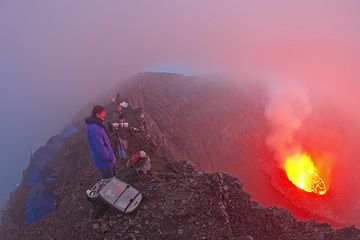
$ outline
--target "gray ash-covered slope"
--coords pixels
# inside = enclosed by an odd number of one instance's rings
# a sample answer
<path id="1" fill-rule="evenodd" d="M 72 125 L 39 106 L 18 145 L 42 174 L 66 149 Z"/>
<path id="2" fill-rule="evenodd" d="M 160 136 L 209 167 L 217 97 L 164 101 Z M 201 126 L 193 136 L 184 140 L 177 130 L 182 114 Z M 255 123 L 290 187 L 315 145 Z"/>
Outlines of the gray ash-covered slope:
<path id="1" fill-rule="evenodd" d="M 52 163 L 59 170 L 47 187 L 55 190 L 58 194 L 55 211 L 37 222 L 26 226 L 23 217 L 18 211 L 15 218 L 11 211 L 6 213 L 6 224 L 0 236 L 4 239 L 162 239 L 360 239 L 360 232 L 354 228 L 333 231 L 329 225 L 309 221 L 305 222 L 297 220 L 287 210 L 276 208 L 265 208 L 250 200 L 250 195 L 245 192 L 242 185 L 236 178 L 220 173 L 204 173 L 233 167 L 230 161 L 225 162 L 225 168 L 218 160 L 235 157 L 226 155 L 226 150 L 237 146 L 231 144 L 231 140 L 237 137 L 231 135 L 235 130 L 247 133 L 262 127 L 262 105 L 257 103 L 258 99 L 238 93 L 228 85 L 221 86 L 215 81 L 200 81 L 196 78 L 186 78 L 181 75 L 144 73 L 121 86 L 120 93 L 129 98 L 132 103 L 146 110 L 147 132 L 132 136 L 130 150 L 134 151 L 142 149 L 146 151 L 152 160 L 153 170 L 151 176 L 139 176 L 130 169 L 126 169 L 120 164 L 116 167 L 119 176 L 141 190 L 145 198 L 134 213 L 126 215 L 107 207 L 92 204 L 87 201 L 85 192 L 99 177 L 98 173 L 91 163 L 84 129 L 65 140 L 64 145 L 57 153 Z M 10 202 L 9 209 L 20 209 L 24 203 L 22 190 L 18 188 Z M 239 151 L 236 159 L 252 158 L 244 148 Z M 244 115 L 231 114 L 235 109 L 243 111 Z M 234 120 L 239 121 L 238 129 L 232 130 Z M 235 164 L 246 163 L 245 159 Z M 218 148 L 219 143 L 227 146 Z M 233 103 L 241 100 L 242 104 Z M 191 162 L 196 163 L 196 169 Z"/>

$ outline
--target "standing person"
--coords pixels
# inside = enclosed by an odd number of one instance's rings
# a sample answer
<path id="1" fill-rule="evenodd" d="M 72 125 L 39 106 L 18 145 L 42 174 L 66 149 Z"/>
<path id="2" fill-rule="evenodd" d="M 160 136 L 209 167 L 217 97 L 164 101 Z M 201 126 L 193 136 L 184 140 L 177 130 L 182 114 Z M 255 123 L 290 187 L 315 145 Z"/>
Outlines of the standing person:
<path id="1" fill-rule="evenodd" d="M 105 127 L 104 122 L 106 114 L 105 108 L 100 105 L 94 105 L 91 116 L 85 119 L 87 126 L 87 135 L 91 153 L 91 157 L 95 166 L 99 169 L 103 178 L 109 178 L 114 176 L 114 168 L 116 160 L 109 138 L 107 131 Z"/>
<path id="2" fill-rule="evenodd" d="M 120 146 L 119 143 L 119 139 L 117 135 L 117 132 L 116 127 L 115 127 L 111 124 L 114 123 L 118 122 L 118 118 L 120 114 L 119 109 L 121 110 L 121 107 L 118 106 L 120 105 L 115 103 L 110 107 L 110 111 L 112 109 L 114 110 L 109 112 L 111 113 L 109 115 L 108 113 L 105 119 L 106 122 L 108 127 L 108 133 L 109 137 L 116 159 L 119 159 L 120 155 L 119 154 L 119 150 Z"/>
<path id="3" fill-rule="evenodd" d="M 128 129 L 129 125 L 126 121 L 124 114 L 120 114 L 119 119 L 119 123 L 118 134 L 120 146 L 121 156 L 122 156 L 124 160 L 128 160 L 128 144 L 129 134 Z"/>
<path id="4" fill-rule="evenodd" d="M 130 107 L 128 101 L 129 100 L 123 100 L 119 105 L 118 113 L 119 111 L 119 113 L 124 115 L 126 118 L 128 114 L 130 109 L 129 109 Z"/>
<path id="5" fill-rule="evenodd" d="M 107 117 L 109 121 L 114 122 L 116 122 L 118 119 L 119 115 L 124 114 L 124 115 L 128 114 L 129 110 L 129 102 L 128 104 L 127 100 L 118 100 L 121 98 L 117 96 L 117 100 L 112 103 L 111 104 L 110 109 L 109 109 L 111 114 Z"/>

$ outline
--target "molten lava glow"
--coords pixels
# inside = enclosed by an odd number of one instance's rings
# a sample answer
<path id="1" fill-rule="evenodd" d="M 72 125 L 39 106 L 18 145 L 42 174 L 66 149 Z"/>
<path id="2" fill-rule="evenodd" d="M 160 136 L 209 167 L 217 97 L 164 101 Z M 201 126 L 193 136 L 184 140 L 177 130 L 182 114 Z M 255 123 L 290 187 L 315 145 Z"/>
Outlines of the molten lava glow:
<path id="1" fill-rule="evenodd" d="M 325 184 L 321 178 L 318 174 L 318 171 L 314 165 L 311 159 L 308 155 L 304 154 L 297 154 L 287 158 L 285 164 L 285 170 L 289 180 L 295 185 L 299 188 L 307 192 L 312 192 L 319 195 L 324 195 L 327 191 Z"/>

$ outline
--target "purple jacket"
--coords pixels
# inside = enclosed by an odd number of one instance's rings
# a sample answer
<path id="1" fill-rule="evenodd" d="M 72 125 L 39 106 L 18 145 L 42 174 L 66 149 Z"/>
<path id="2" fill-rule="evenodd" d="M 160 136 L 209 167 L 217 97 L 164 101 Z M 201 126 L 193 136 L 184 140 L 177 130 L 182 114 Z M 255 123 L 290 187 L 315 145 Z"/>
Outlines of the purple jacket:
<path id="1" fill-rule="evenodd" d="M 94 117 L 90 117 L 85 120 L 87 127 L 87 135 L 91 153 L 91 157 L 95 166 L 98 168 L 111 168 L 116 164 L 116 160 L 107 132 L 104 125 L 102 121 Z"/>

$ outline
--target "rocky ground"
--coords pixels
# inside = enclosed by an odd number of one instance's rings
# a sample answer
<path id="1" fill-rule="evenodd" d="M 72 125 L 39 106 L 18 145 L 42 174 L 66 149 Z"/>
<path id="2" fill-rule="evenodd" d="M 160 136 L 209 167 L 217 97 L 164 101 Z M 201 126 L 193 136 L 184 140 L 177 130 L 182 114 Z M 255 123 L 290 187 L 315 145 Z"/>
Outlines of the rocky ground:
<path id="1" fill-rule="evenodd" d="M 145 150 L 150 157 L 153 169 L 151 175 L 140 175 L 132 168 L 125 168 L 123 163 L 119 161 L 116 171 L 119 178 L 130 183 L 141 191 L 144 197 L 137 210 L 129 214 L 123 214 L 106 205 L 87 201 L 85 191 L 89 188 L 100 178 L 99 174 L 91 163 L 84 129 L 66 140 L 64 147 L 59 151 L 53 163 L 58 170 L 53 182 L 49 182 L 48 187 L 58 192 L 57 210 L 36 223 L 29 225 L 23 224 L 23 212 L 25 200 L 21 186 L 14 194 L 10 202 L 9 209 L 5 214 L 5 219 L 0 238 L 5 240 L 22 239 L 30 240 L 69 239 L 172 239 L 255 239 L 259 240 L 272 239 L 306 240 L 317 239 L 331 240 L 360 239 L 360 231 L 353 227 L 343 229 L 335 231 L 327 224 L 320 224 L 313 221 L 304 222 L 294 218 L 288 210 L 273 207 L 265 208 L 250 199 L 250 195 L 243 190 L 243 186 L 238 179 L 227 174 L 217 172 L 213 173 L 199 172 L 191 162 L 174 159 L 170 149 L 154 140 L 154 127 L 149 123 L 149 129 L 132 135 L 131 140 L 130 151 Z"/>

